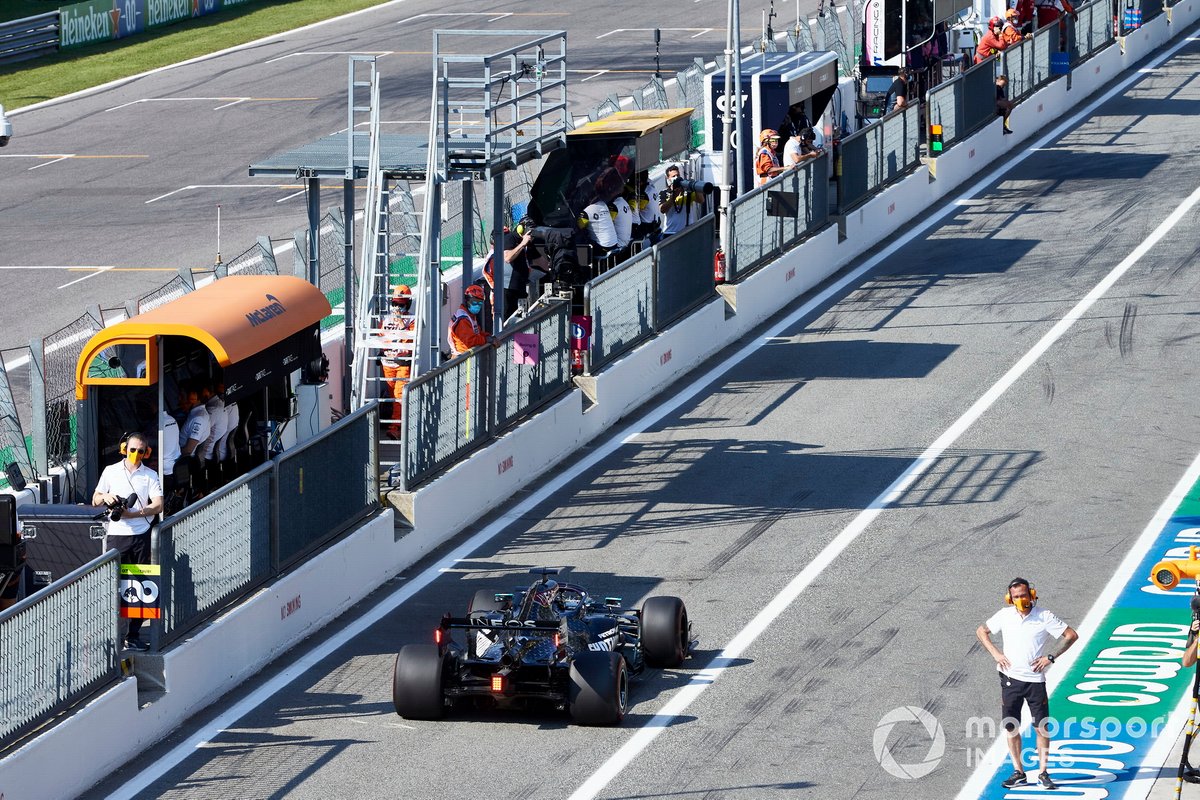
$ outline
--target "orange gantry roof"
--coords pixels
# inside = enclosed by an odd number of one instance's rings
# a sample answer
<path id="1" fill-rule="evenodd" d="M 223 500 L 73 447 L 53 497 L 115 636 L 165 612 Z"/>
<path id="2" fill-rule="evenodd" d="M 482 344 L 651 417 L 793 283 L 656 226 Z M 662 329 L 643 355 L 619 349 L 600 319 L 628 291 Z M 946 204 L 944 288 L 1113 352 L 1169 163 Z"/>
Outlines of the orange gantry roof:
<path id="1" fill-rule="evenodd" d="M 97 332 L 83 348 L 76 366 L 76 396 L 81 399 L 86 397 L 88 385 L 103 384 L 150 385 L 157 381 L 157 370 L 150 367 L 158 352 L 154 341 L 157 336 L 184 336 L 204 344 L 222 367 L 244 360 L 328 316 L 332 309 L 323 292 L 305 280 L 291 276 L 234 276 L 218 280 L 154 309 Z M 91 363 L 104 349 L 123 344 L 146 344 L 147 366 L 144 378 L 117 378 L 88 376 Z"/>

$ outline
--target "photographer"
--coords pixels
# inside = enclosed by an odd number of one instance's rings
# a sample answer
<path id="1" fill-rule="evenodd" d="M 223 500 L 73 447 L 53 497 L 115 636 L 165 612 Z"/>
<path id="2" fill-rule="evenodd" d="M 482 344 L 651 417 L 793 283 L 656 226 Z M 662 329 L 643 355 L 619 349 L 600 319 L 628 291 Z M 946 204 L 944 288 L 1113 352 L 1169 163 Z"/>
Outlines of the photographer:
<path id="1" fill-rule="evenodd" d="M 678 165 L 670 165 L 666 172 L 666 189 L 658 193 L 659 209 L 663 216 L 661 238 L 666 238 L 682 231 L 693 221 L 702 217 L 702 198 L 697 192 L 686 190 Z"/>
<path id="2" fill-rule="evenodd" d="M 163 493 L 157 474 L 142 463 L 151 453 L 147 437 L 137 433 L 127 434 L 119 446 L 123 459 L 103 469 L 92 499 L 92 504 L 109 508 L 104 548 L 119 550 L 121 564 L 145 564 L 151 561 L 150 530 L 153 518 L 163 509 Z M 138 637 L 142 619 L 130 619 L 124 645 L 129 649 L 143 651 L 150 647 Z"/>

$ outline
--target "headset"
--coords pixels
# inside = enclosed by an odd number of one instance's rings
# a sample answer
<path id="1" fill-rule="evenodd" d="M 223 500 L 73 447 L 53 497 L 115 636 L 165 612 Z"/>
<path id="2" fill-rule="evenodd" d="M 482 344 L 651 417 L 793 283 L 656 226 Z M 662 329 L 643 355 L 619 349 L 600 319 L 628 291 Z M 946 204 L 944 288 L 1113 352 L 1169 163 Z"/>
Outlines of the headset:
<path id="1" fill-rule="evenodd" d="M 1005 594 L 1004 598 L 1006 605 L 1015 605 L 1011 595 L 1011 589 L 1017 586 L 1024 586 L 1028 588 L 1030 597 L 1030 607 L 1036 604 L 1038 597 L 1036 589 L 1024 578 L 1017 577 L 1011 581 Z"/>
<path id="2" fill-rule="evenodd" d="M 123 457 L 127 456 L 127 446 L 128 440 L 132 437 L 141 438 L 145 446 L 145 450 L 143 454 L 143 460 L 149 459 L 152 453 L 152 448 L 144 435 L 136 431 L 130 431 L 122 434 L 119 444 L 119 454 Z"/>

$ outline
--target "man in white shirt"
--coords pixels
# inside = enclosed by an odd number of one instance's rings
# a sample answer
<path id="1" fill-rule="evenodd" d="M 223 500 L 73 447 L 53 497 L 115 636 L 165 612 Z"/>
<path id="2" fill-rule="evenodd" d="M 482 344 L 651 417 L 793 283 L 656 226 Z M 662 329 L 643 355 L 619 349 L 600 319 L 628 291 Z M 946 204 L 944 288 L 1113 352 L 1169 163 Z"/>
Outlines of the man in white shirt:
<path id="1" fill-rule="evenodd" d="M 1020 718 L 1023 706 L 1028 705 L 1037 734 L 1037 751 L 1039 762 L 1038 785 L 1047 790 L 1058 788 L 1046 771 L 1050 739 L 1047 729 L 1049 709 L 1045 672 L 1078 638 L 1076 631 L 1046 609 L 1035 608 L 1037 592 L 1026 579 L 1018 577 L 1010 581 L 1005 598 L 1006 606 L 977 628 L 977 639 L 996 661 L 1001 684 L 1003 721 L 1015 772 L 1001 784 L 1009 789 L 1027 782 L 1021 758 Z M 998 632 L 1003 639 L 1003 651 L 995 646 L 990 637 Z M 1060 640 L 1051 652 L 1046 652 L 1051 639 Z"/>
<path id="2" fill-rule="evenodd" d="M 618 239 L 614 222 L 607 203 L 596 197 L 592 202 L 585 207 L 580 219 L 581 225 L 586 228 L 590 242 L 597 249 L 593 256 L 594 261 L 604 257 L 617 247 Z"/>
<path id="3" fill-rule="evenodd" d="M 180 387 L 178 409 L 187 414 L 180 431 L 179 439 L 182 457 L 188 457 L 193 488 L 203 489 L 202 482 L 199 476 L 201 448 L 210 433 L 211 425 L 205 405 L 200 402 L 200 390 L 193 382 L 183 382 Z"/>
<path id="4" fill-rule="evenodd" d="M 200 458 L 204 465 L 204 470 L 206 477 L 206 485 L 211 489 L 221 484 L 218 460 L 216 453 L 219 440 L 224 436 L 227 428 L 227 418 L 224 402 L 220 394 L 214 393 L 205 398 L 205 409 L 209 417 L 210 427 L 209 433 L 200 449 Z M 203 393 L 207 395 L 209 390 Z"/>
<path id="5" fill-rule="evenodd" d="M 235 472 L 233 463 L 234 445 L 233 441 L 240 422 L 240 414 L 237 402 L 226 402 L 225 408 L 226 418 L 226 428 L 225 435 L 221 437 L 217 447 L 218 451 L 217 456 L 222 466 L 222 479 L 227 482 L 235 476 Z M 220 391 L 224 394 L 224 386 L 219 386 Z"/>
<path id="6" fill-rule="evenodd" d="M 173 473 L 175 465 L 181 454 L 180 445 L 180 433 L 178 423 L 166 410 L 161 410 L 159 422 L 162 434 L 163 450 L 160 458 L 161 462 L 161 471 L 164 481 L 168 481 Z"/>
<path id="7" fill-rule="evenodd" d="M 141 463 L 151 452 L 147 437 L 134 432 L 122 444 L 122 460 L 105 468 L 102 472 L 92 499 L 93 505 L 113 507 L 122 499 L 134 498 L 134 502 L 121 512 L 119 519 L 107 521 L 104 550 L 115 549 L 119 551 L 121 564 L 149 564 L 151 556 L 150 527 L 153 519 L 163 508 L 163 494 L 157 473 Z M 150 647 L 138 637 L 143 620 L 131 618 L 125 638 L 125 647 L 142 652 Z"/>
<path id="8" fill-rule="evenodd" d="M 687 191 L 682 185 L 680 169 L 677 165 L 672 165 L 667 168 L 665 177 L 667 188 L 659 193 L 659 209 L 663 216 L 662 229 L 662 239 L 681 232 L 690 224 L 702 216 L 701 198 L 698 193 Z"/>
<path id="9" fill-rule="evenodd" d="M 624 250 L 629 247 L 633 234 L 634 214 L 627 200 L 622 196 L 618 196 L 611 202 L 615 212 L 613 219 L 614 227 L 617 239 L 617 249 Z"/>

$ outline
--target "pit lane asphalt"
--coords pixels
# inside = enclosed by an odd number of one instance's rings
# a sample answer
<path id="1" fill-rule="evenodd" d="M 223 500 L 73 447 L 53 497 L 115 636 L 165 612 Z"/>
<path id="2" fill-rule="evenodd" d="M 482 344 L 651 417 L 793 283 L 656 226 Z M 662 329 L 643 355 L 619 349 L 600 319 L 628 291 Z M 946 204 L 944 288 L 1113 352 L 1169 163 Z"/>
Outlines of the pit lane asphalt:
<path id="1" fill-rule="evenodd" d="M 602 4 L 534 2 L 443 3 L 432 0 L 401 0 L 342 19 L 138 78 L 116 87 L 14 115 L 15 137 L 0 154 L 0 318 L 6 320 L 0 348 L 24 345 L 79 317 L 90 303 L 113 308 L 170 280 L 179 267 L 210 267 L 216 255 L 216 204 L 222 204 L 221 251 L 226 261 L 251 247 L 259 235 L 283 240 L 306 225 L 305 199 L 296 180 L 247 177 L 248 166 L 346 127 L 346 56 L 341 52 L 381 52 L 381 118 L 386 132 L 425 133 L 427 129 L 433 29 L 567 30 L 568 34 L 569 102 L 579 116 L 611 94 L 632 91 L 654 75 L 653 28 L 662 27 L 662 77 L 669 78 L 699 57 L 709 62 L 724 49 L 725 4 L 716 0 L 650 5 L 623 0 Z M 10 266 L 110 266 L 116 269 L 64 286 L 94 273 L 59 269 L 11 270 Z M 746 7 L 742 22 L 747 43 L 759 27 L 759 9 Z M 342 205 L 340 180 L 322 191 L 322 208 Z M 149 203 L 153 199 L 192 185 L 201 186 Z M 805 13 L 816 11 L 816 0 L 805 0 Z M 59 153 L 87 156 L 54 161 Z M 628 30 L 604 36 L 618 26 Z"/>
<path id="2" fill-rule="evenodd" d="M 959 207 L 820 312 L 777 337 L 463 562 L 167 773 L 139 797 L 566 797 L 732 638 L 767 601 L 1200 184 L 1200 166 L 1192 156 L 1200 45 L 1193 43 Z M 973 769 L 971 753 L 990 744 L 967 735 L 966 720 L 997 712 L 994 668 L 974 641 L 973 628 L 999 607 L 1003 585 L 1016 573 L 1033 579 L 1047 607 L 1076 624 L 1200 447 L 1200 423 L 1193 398 L 1197 377 L 1197 215 L 1193 212 L 1163 238 L 831 565 L 700 698 L 599 795 L 608 798 L 691 797 L 952 798 Z M 521 583 L 526 568 L 546 563 L 575 565 L 575 580 L 631 602 L 658 592 L 683 596 L 701 637 L 700 652 L 682 669 L 655 673 L 634 689 L 631 715 L 622 729 L 584 729 L 552 716 L 463 714 L 436 723 L 402 721 L 391 712 L 389 683 L 395 651 L 405 642 L 426 640 L 442 611 L 462 609 L 474 590 Z M 939 717 L 947 738 L 947 753 L 934 773 L 911 783 L 887 775 L 874 760 L 871 735 L 887 710 L 921 705 Z M 103 797 L 218 712 L 218 707 L 85 795 Z M 900 763 L 921 761 L 929 743 L 915 728 L 892 742 Z M 253 691 L 278 665 L 229 699 Z"/>

